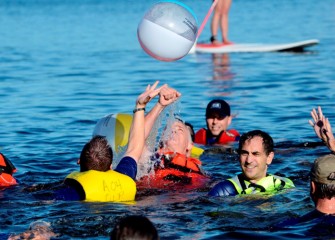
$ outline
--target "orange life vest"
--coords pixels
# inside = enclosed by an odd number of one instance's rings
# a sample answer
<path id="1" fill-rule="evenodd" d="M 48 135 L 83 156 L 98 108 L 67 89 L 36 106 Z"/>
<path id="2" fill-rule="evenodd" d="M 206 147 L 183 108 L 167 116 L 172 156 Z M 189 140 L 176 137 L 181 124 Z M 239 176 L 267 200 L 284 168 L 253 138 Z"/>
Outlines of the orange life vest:
<path id="1" fill-rule="evenodd" d="M 17 182 L 13 176 L 12 175 L 15 171 L 16 173 L 16 169 L 9 159 L 4 156 L 4 155 L 0 153 L 0 187 L 6 187 L 17 184 Z"/>
<path id="2" fill-rule="evenodd" d="M 169 153 L 165 153 L 162 157 L 164 168 L 171 168 L 179 170 L 182 172 L 193 172 L 197 173 L 202 174 L 202 171 L 200 167 L 202 162 L 198 159 L 190 157 L 186 157 L 185 155 L 179 153 L 167 152 Z"/>
<path id="3" fill-rule="evenodd" d="M 187 157 L 184 155 L 179 153 L 167 152 L 161 157 L 162 166 L 156 167 L 154 175 L 150 176 L 145 176 L 139 181 L 137 185 L 139 189 L 144 188 L 142 189 L 153 188 L 174 190 L 178 189 L 187 190 L 197 189 L 206 186 L 210 179 L 201 169 L 201 161 L 195 158 Z"/>
<path id="4" fill-rule="evenodd" d="M 217 137 L 214 143 L 215 144 L 227 144 L 230 142 L 234 142 L 239 140 L 240 134 L 235 129 L 231 129 L 223 132 Z M 194 142 L 199 144 L 203 144 L 204 145 L 209 144 L 208 141 L 208 137 L 210 136 L 210 132 L 207 130 L 203 128 L 196 132 Z"/>

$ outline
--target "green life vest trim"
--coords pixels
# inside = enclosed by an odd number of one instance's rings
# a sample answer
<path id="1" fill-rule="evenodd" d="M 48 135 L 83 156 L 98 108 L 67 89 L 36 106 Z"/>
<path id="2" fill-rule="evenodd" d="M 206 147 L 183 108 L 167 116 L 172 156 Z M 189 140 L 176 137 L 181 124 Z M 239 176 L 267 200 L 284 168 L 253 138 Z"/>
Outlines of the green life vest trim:
<path id="1" fill-rule="evenodd" d="M 252 183 L 246 180 L 245 179 L 243 174 L 241 173 L 232 178 L 228 179 L 229 181 L 233 183 L 236 189 L 239 194 L 249 194 L 263 192 L 268 192 L 277 191 L 281 190 L 285 188 L 289 188 L 294 187 L 293 183 L 290 179 L 283 177 L 278 176 L 269 174 L 265 177 L 260 180 L 256 183 Z"/>

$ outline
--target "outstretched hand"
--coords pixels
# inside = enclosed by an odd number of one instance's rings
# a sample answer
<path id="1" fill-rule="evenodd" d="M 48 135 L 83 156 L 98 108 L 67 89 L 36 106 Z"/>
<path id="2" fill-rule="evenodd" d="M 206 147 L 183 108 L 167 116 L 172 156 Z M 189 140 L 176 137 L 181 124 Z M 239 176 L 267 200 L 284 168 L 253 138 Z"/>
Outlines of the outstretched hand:
<path id="1" fill-rule="evenodd" d="M 311 115 L 313 119 L 314 120 L 309 120 L 309 123 L 313 128 L 316 134 L 321 140 L 325 141 L 326 139 L 323 138 L 325 137 L 324 134 L 322 132 L 322 128 L 324 125 L 325 118 L 322 112 L 322 110 L 320 106 L 319 105 L 318 110 L 312 108 Z"/>
<path id="2" fill-rule="evenodd" d="M 150 100 L 159 94 L 161 90 L 165 85 L 164 85 L 161 87 L 156 89 L 157 85 L 158 85 L 159 81 L 156 81 L 152 86 L 149 84 L 144 92 L 140 95 L 138 97 L 136 101 L 136 103 L 138 106 L 139 107 L 145 107 L 148 102 L 150 102 Z"/>
<path id="3" fill-rule="evenodd" d="M 309 119 L 309 123 L 313 128 L 316 134 L 321 140 L 325 142 L 328 147 L 331 151 L 335 152 L 335 141 L 331 126 L 328 118 L 327 118 L 323 115 L 321 107 L 319 105 L 318 110 L 314 109 L 311 111 L 311 115 L 314 121 L 310 120 Z"/>
<path id="4" fill-rule="evenodd" d="M 159 95 L 159 102 L 162 106 L 166 106 L 178 100 L 181 95 L 181 93 L 180 93 L 174 89 L 169 87 L 166 84 L 161 87 Z"/>

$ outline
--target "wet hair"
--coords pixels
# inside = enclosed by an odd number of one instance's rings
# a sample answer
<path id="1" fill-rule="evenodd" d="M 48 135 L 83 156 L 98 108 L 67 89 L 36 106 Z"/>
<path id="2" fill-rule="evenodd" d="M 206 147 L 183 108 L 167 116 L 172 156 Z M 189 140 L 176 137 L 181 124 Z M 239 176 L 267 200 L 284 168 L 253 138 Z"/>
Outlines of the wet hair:
<path id="1" fill-rule="evenodd" d="M 274 151 L 274 143 L 272 137 L 267 133 L 260 130 L 253 130 L 246 133 L 245 133 L 240 137 L 239 144 L 238 152 L 242 152 L 241 151 L 245 142 L 257 136 L 262 138 L 263 140 L 263 144 L 264 150 L 267 156 L 268 155 Z"/>
<path id="2" fill-rule="evenodd" d="M 81 172 L 91 170 L 103 171 L 104 172 L 110 170 L 111 165 L 113 160 L 113 154 L 112 149 L 109 144 L 106 138 L 101 136 L 94 136 L 89 142 L 85 144 L 80 155 L 80 170 Z"/>
<path id="3" fill-rule="evenodd" d="M 187 126 L 190 132 L 191 137 L 192 141 L 193 143 L 195 139 L 195 134 L 194 129 L 192 124 L 188 122 L 183 123 Z"/>
<path id="4" fill-rule="evenodd" d="M 313 197 L 320 199 L 324 199 L 325 198 L 330 199 L 335 197 L 335 184 L 326 184 L 315 182 L 314 181 L 315 185 L 315 192 L 313 193 Z"/>
<path id="5" fill-rule="evenodd" d="M 129 239 L 140 240 L 159 240 L 159 236 L 157 230 L 153 224 L 147 217 L 139 215 L 131 215 L 123 218 L 116 224 L 111 233 L 110 238 L 112 240 L 120 240 L 124 239 L 125 240 Z"/>
<path id="6" fill-rule="evenodd" d="M 192 124 L 188 122 L 184 122 L 180 117 L 175 115 L 174 117 L 176 122 L 179 122 L 183 124 L 186 128 L 190 134 L 189 137 L 189 141 L 193 143 L 195 138 L 195 134 L 194 129 Z M 163 142 L 160 142 L 159 144 L 159 148 L 163 148 Z"/>

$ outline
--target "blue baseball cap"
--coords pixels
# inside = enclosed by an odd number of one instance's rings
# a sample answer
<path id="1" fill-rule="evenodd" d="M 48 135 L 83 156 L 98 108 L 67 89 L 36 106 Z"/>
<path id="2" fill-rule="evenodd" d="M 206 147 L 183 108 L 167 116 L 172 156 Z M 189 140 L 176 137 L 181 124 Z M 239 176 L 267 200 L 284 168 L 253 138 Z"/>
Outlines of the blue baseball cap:
<path id="1" fill-rule="evenodd" d="M 208 103 L 206 110 L 206 118 L 214 117 L 218 117 L 223 118 L 227 116 L 230 116 L 230 108 L 229 104 L 225 101 L 220 99 L 214 99 Z"/>

